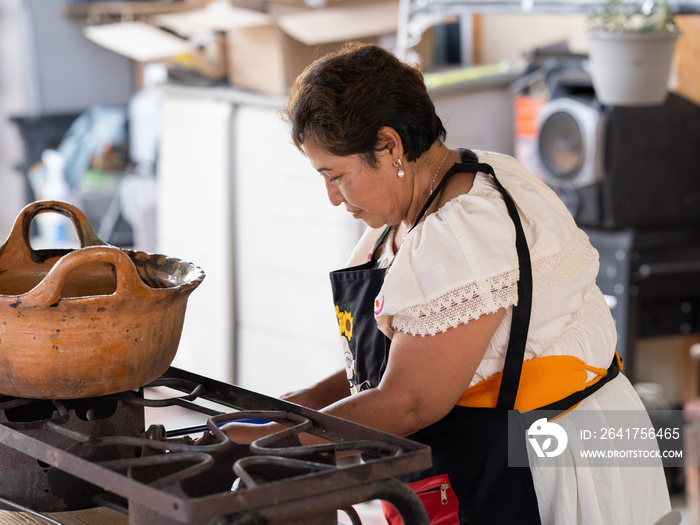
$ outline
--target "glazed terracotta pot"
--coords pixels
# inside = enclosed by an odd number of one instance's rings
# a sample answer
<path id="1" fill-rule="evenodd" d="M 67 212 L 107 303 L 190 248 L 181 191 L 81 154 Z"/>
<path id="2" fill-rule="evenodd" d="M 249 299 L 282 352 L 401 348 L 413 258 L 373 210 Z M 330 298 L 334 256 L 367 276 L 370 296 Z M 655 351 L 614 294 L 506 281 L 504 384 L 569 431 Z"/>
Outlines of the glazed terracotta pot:
<path id="1" fill-rule="evenodd" d="M 34 399 L 67 399 L 100 396 L 137 388 L 155 380 L 167 370 L 176 354 L 184 322 L 187 299 L 204 278 L 204 272 L 194 264 L 167 256 L 125 250 L 105 244 L 96 235 L 82 212 L 71 205 L 54 200 L 31 203 L 18 216 L 6 242 L 0 249 L 0 394 Z M 30 241 L 30 225 L 39 213 L 59 213 L 71 218 L 81 248 L 72 250 L 33 250 Z"/>

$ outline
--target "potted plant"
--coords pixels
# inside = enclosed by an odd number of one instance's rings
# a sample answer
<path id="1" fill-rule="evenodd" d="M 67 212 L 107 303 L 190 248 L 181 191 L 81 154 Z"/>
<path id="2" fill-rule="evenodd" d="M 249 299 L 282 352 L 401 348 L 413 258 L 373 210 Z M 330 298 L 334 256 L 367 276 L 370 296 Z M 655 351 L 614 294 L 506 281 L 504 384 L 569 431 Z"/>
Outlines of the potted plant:
<path id="1" fill-rule="evenodd" d="M 627 0 L 607 0 L 602 6 L 587 17 L 587 33 L 589 44 L 590 71 L 597 96 L 602 103 L 614 105 L 656 105 L 664 102 L 668 92 L 668 84 L 675 45 L 679 32 L 669 8 L 665 0 L 640 0 L 635 2 Z"/>

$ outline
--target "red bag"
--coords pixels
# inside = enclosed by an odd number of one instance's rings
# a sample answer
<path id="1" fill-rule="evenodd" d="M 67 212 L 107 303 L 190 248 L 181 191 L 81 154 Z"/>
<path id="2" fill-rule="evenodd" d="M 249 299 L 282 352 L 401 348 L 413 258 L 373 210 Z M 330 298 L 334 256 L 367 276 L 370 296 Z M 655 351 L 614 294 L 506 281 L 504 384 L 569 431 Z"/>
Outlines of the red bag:
<path id="1" fill-rule="evenodd" d="M 418 496 L 426 509 L 431 525 L 459 525 L 459 502 L 452 488 L 447 473 L 413 482 L 408 485 Z M 382 501 L 384 515 L 389 525 L 403 525 L 403 521 L 398 511 L 389 503 Z"/>

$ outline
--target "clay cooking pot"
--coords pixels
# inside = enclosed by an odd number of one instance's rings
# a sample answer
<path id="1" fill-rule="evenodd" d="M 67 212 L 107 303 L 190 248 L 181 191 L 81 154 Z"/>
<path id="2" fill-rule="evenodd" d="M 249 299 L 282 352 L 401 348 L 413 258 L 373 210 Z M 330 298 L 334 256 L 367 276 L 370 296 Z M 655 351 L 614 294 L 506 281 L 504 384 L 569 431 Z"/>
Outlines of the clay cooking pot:
<path id="1" fill-rule="evenodd" d="M 82 212 L 70 204 L 54 201 L 43 201 L 30 204 L 19 214 L 7 240 L 0 250 L 0 394 L 35 399 L 68 399 L 99 396 L 125 391 L 142 386 L 156 379 L 166 371 L 175 356 L 181 335 L 188 296 L 204 279 L 204 272 L 194 264 L 166 256 L 126 250 L 105 244 L 96 235 Z M 80 244 L 80 249 L 33 250 L 30 243 L 30 226 L 36 215 L 47 212 L 62 214 L 71 219 Z"/>

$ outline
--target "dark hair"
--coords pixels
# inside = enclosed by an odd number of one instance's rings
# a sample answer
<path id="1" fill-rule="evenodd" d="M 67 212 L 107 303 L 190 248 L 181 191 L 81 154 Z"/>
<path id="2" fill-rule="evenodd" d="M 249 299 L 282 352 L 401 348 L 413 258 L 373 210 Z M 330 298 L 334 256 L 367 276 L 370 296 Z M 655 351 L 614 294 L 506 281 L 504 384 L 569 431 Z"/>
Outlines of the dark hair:
<path id="1" fill-rule="evenodd" d="M 403 143 L 407 161 L 417 160 L 438 138 L 444 140 L 446 132 L 427 91 L 422 74 L 418 69 L 401 61 L 390 52 L 376 45 L 349 43 L 340 50 L 320 58 L 306 68 L 294 82 L 284 116 L 291 125 L 292 141 L 301 150 L 305 142 L 310 142 L 330 153 L 339 156 L 358 154 L 373 166 L 376 161 L 375 154 L 379 129 L 386 125 L 397 131 Z"/>

